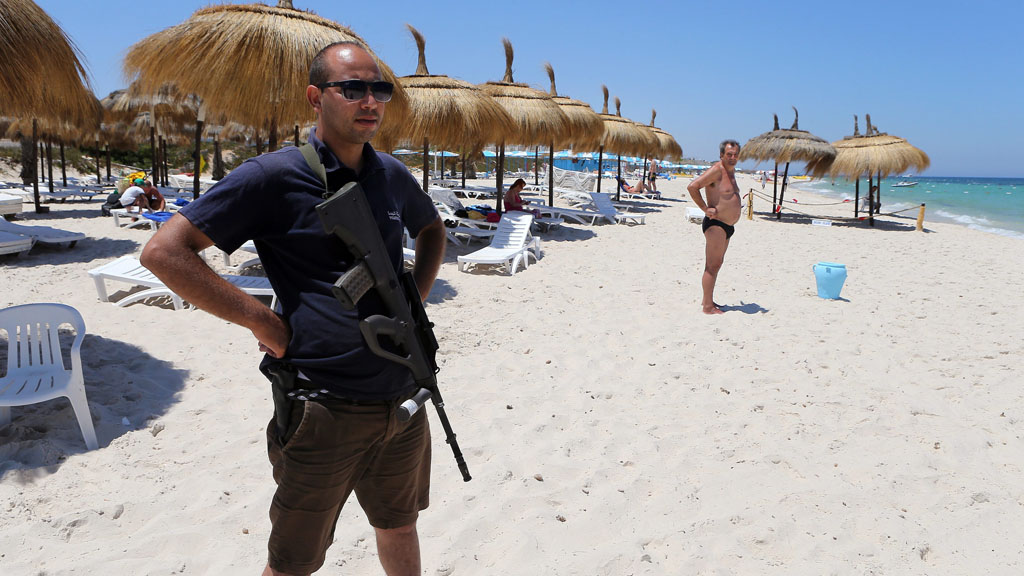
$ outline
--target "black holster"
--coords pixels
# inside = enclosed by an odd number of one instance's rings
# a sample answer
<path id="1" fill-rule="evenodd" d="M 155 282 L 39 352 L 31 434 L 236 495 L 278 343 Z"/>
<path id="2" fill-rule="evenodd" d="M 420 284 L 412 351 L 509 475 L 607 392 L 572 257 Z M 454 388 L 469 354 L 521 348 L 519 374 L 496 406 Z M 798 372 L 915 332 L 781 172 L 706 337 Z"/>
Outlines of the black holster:
<path id="1" fill-rule="evenodd" d="M 274 363 L 267 366 L 263 371 L 271 382 L 278 438 L 284 443 L 286 440 L 285 436 L 289 430 L 292 408 L 294 400 L 288 397 L 288 393 L 294 390 L 297 377 L 297 369 L 290 364 L 282 363 Z"/>

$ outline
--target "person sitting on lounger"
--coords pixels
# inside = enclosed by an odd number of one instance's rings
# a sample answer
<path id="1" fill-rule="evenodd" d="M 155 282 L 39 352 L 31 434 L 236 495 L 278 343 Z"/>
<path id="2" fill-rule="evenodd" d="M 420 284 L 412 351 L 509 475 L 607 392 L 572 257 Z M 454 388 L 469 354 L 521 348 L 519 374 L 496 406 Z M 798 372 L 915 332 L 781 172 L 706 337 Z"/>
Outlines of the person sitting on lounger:
<path id="1" fill-rule="evenodd" d="M 530 209 L 525 207 L 531 202 L 522 200 L 520 193 L 525 187 L 526 183 L 524 179 L 520 178 L 514 182 L 506 192 L 504 198 L 505 211 L 518 211 L 529 212 L 539 217 L 539 211 L 535 209 Z"/>
<path id="2" fill-rule="evenodd" d="M 144 188 L 145 182 L 142 178 L 137 178 L 133 180 L 133 185 L 127 188 L 121 195 L 119 200 L 122 207 L 126 208 L 130 215 L 132 211 L 132 207 L 138 206 L 140 216 L 144 210 L 151 210 L 148 197 Z"/>
<path id="3" fill-rule="evenodd" d="M 146 180 L 143 184 L 142 187 L 150 209 L 155 212 L 166 211 L 166 200 L 159 191 L 150 181 Z"/>

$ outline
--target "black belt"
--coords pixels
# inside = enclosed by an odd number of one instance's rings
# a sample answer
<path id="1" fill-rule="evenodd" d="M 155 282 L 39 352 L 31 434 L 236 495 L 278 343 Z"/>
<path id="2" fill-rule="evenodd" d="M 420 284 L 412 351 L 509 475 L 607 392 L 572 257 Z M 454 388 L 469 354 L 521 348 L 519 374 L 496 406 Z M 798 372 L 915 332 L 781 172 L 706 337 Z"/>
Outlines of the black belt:
<path id="1" fill-rule="evenodd" d="M 321 404 L 329 408 L 332 405 L 355 406 L 386 405 L 397 403 L 406 397 L 412 395 L 412 392 L 407 392 L 394 396 L 386 398 L 380 398 L 358 399 L 342 396 L 325 389 L 297 389 L 286 393 L 289 399 L 301 401 L 313 401 Z"/>

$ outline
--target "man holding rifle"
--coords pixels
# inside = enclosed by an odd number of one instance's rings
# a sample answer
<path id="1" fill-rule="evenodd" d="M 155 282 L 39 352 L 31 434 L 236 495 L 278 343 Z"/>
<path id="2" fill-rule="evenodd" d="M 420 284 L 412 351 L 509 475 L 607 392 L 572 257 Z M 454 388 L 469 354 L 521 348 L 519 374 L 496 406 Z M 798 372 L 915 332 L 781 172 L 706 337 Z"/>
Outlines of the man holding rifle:
<path id="1" fill-rule="evenodd" d="M 333 283 L 353 264 L 353 256 L 339 238 L 324 231 L 315 211 L 325 194 L 325 186 L 298 149 L 290 147 L 249 160 L 166 223 L 144 249 L 141 262 L 184 299 L 213 314 L 250 329 L 266 354 L 260 368 L 275 382 L 275 416 L 268 428 L 268 450 L 278 488 L 269 511 L 272 523 L 266 574 L 310 574 L 322 566 L 342 507 L 353 490 L 374 529 L 381 563 L 388 575 L 421 574 L 416 519 L 429 502 L 430 438 L 424 409 L 405 423 L 396 418 L 396 408 L 418 390 L 409 369 L 370 352 L 359 329 L 360 319 L 385 312 L 380 296 L 369 292 L 352 311 L 343 309 L 332 294 Z M 318 118 L 309 140 L 326 171 L 327 187 L 331 192 L 350 182 L 360 183 L 395 271 L 401 271 L 403 226 L 417 239 L 413 277 L 421 300 L 426 300 L 444 255 L 444 227 L 433 205 L 404 165 L 368 145 L 378 128 L 394 86 L 383 80 L 371 55 L 357 43 L 334 43 L 313 58 L 306 95 Z M 219 277 L 196 253 L 214 244 L 230 254 L 248 239 L 254 240 L 265 270 L 280 301 L 279 315 Z"/>

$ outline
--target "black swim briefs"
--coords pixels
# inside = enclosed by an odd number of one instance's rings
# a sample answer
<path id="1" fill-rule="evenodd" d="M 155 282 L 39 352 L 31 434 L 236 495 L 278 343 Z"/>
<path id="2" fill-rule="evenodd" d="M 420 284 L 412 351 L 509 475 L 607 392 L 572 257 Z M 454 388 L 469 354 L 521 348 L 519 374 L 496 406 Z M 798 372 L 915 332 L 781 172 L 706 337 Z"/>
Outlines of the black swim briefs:
<path id="1" fill-rule="evenodd" d="M 702 231 L 706 233 L 709 227 L 714 226 L 720 227 L 725 231 L 727 239 L 731 238 L 735 231 L 735 227 L 727 224 L 719 220 L 710 218 L 705 216 L 702 223 Z"/>

